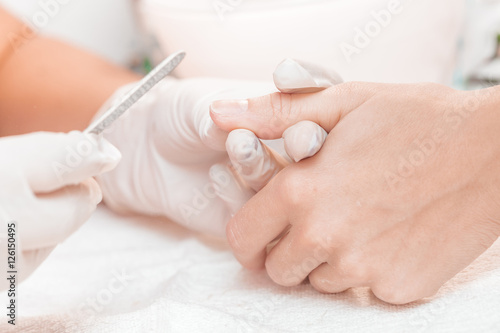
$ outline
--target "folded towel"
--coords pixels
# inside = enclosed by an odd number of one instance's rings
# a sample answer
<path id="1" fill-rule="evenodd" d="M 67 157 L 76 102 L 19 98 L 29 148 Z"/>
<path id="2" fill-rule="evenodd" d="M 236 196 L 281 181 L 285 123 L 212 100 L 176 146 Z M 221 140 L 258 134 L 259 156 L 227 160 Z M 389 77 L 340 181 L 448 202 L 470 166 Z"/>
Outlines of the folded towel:
<path id="1" fill-rule="evenodd" d="M 321 295 L 306 283 L 294 288 L 277 287 L 263 272 L 251 272 L 241 268 L 223 241 L 194 234 L 166 220 L 141 217 L 123 217 L 115 215 L 101 206 L 91 220 L 63 244 L 59 246 L 42 266 L 24 283 L 19 286 L 17 327 L 6 324 L 6 317 L 2 315 L 0 331 L 7 332 L 276 332 L 500 332 L 500 241 L 496 243 L 470 266 L 445 285 L 436 296 L 430 299 L 403 306 L 393 306 L 377 300 L 367 288 L 358 288 L 335 295 Z M 0 294 L 0 299 L 7 300 L 5 292 Z"/>

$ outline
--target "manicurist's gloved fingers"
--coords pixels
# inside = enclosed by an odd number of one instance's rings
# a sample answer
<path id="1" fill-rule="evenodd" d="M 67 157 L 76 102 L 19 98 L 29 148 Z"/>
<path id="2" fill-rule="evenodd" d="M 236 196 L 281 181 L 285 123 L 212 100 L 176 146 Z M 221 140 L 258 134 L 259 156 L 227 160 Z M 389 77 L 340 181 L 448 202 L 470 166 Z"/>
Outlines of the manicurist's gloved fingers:
<path id="1" fill-rule="evenodd" d="M 191 83 L 184 93 L 179 94 L 180 100 L 180 107 L 183 103 L 193 103 L 190 101 L 183 102 L 190 97 L 197 91 L 204 97 L 196 102 L 195 109 L 199 111 L 195 113 L 194 124 L 200 139 L 208 148 L 218 151 L 225 151 L 225 143 L 227 138 L 228 132 L 221 129 L 215 125 L 209 114 L 209 105 L 216 99 L 222 99 L 226 96 L 233 98 L 243 98 L 256 97 L 260 95 L 274 91 L 273 86 L 270 82 L 264 84 L 261 82 L 245 82 L 246 89 L 244 89 L 239 92 L 228 90 L 226 80 L 220 80 L 213 82 L 208 79 L 201 79 Z M 236 86 L 243 83 L 237 81 L 232 83 Z"/>
<path id="2" fill-rule="evenodd" d="M 274 83 L 279 90 L 284 93 L 311 93 L 320 91 L 343 82 L 342 79 L 338 73 L 330 69 L 310 63 L 299 60 L 291 59 L 286 59 L 278 65 L 273 74 Z"/>
<path id="3" fill-rule="evenodd" d="M 273 75 L 275 86 L 283 93 L 311 93 L 320 91 L 344 82 L 338 73 L 330 69 L 300 60 L 286 59 L 278 65 Z M 296 162 L 314 155 L 320 150 L 327 136 L 327 132 L 314 122 L 308 121 L 302 121 L 290 127 L 283 133 L 283 137 L 286 151 L 290 158 Z"/>
<path id="4" fill-rule="evenodd" d="M 87 135 L 81 132 L 75 131 L 70 133 L 51 133 L 39 132 L 16 137 L 3 139 L 6 144 L 10 140 L 18 146 L 18 153 L 16 160 L 18 170 L 23 173 L 32 191 L 36 193 L 48 193 L 70 184 L 77 184 L 88 178 L 110 170 L 116 166 L 121 157 L 120 152 L 112 145 L 104 139 L 91 135 Z"/>
<path id="5" fill-rule="evenodd" d="M 102 200 L 102 196 L 100 188 L 96 181 L 92 177 L 78 184 L 66 186 L 50 193 L 38 194 L 34 199 L 29 212 L 19 214 L 16 218 L 19 222 L 19 235 L 22 249 L 26 251 L 55 246 L 63 241 L 89 219 L 91 215 L 95 210 L 98 203 Z"/>
<path id="6" fill-rule="evenodd" d="M 236 130 L 231 132 L 226 143 L 226 148 L 233 165 L 238 171 L 243 179 L 256 191 L 260 190 L 275 174 L 288 164 L 286 160 L 259 141 L 253 132 L 246 130 Z M 319 66 L 298 60 L 287 59 L 278 65 L 273 75 L 275 85 L 281 91 L 287 93 L 307 93 L 319 91 L 342 82 L 341 77 L 334 71 L 323 68 Z M 288 155 L 296 162 L 315 154 L 321 149 L 327 134 L 320 126 L 312 122 L 301 122 L 289 128 L 284 134 L 285 147 Z"/>
<path id="7" fill-rule="evenodd" d="M 234 215 L 255 193 L 255 191 L 249 187 L 249 185 L 242 181 L 240 176 L 233 168 L 228 165 L 220 163 L 212 166 L 209 173 L 210 178 L 213 182 L 216 193 L 219 198 L 224 201 L 231 214 Z M 222 234 L 225 235 L 225 225 Z"/>
<path id="8" fill-rule="evenodd" d="M 298 162 L 304 159 L 315 155 L 322 147 L 328 135 L 324 129 L 312 121 L 301 121 L 285 130 L 283 134 L 284 144 L 286 152 L 291 159 L 295 162 Z"/>
<path id="9" fill-rule="evenodd" d="M 242 129 L 237 129 L 230 133 L 226 142 L 226 148 L 230 159 L 234 168 L 245 183 L 249 185 L 253 190 L 258 191 L 264 187 L 275 175 L 285 167 L 288 163 L 282 156 L 275 152 L 269 147 L 260 141 L 253 132 Z"/>

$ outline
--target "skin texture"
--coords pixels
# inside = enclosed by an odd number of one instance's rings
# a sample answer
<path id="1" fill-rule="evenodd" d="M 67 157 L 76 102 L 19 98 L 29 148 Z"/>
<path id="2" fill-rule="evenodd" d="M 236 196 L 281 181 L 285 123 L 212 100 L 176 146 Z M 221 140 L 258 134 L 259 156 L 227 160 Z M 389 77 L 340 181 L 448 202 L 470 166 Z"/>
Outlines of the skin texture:
<path id="1" fill-rule="evenodd" d="M 108 97 L 120 86 L 140 79 L 136 74 L 107 62 L 98 57 L 58 41 L 36 35 L 27 27 L 0 7 L 0 120 L 0 136 L 22 134 L 34 131 L 59 131 L 82 130 L 87 126 L 95 113 Z"/>
<path id="2" fill-rule="evenodd" d="M 378 298 L 390 303 L 403 304 L 433 295 L 448 280 L 467 266 L 489 247 L 500 235 L 500 144 L 497 133 L 500 126 L 500 119 L 497 110 L 500 103 L 500 89 L 495 87 L 475 92 L 462 92 L 434 84 L 399 85 L 362 83 L 345 83 L 316 94 L 302 95 L 275 94 L 248 100 L 248 109 L 232 114 L 229 105 L 223 101 L 212 104 L 212 117 L 217 125 L 227 131 L 239 128 L 252 129 L 260 138 L 269 139 L 281 136 L 285 129 L 301 120 L 309 120 L 320 124 L 329 134 L 321 151 L 313 157 L 287 167 L 237 213 L 227 226 L 227 236 L 236 257 L 245 267 L 252 269 L 264 268 L 275 282 L 284 286 L 294 286 L 308 278 L 313 287 L 324 293 L 337 293 L 352 287 L 368 286 Z M 265 247 L 289 227 L 289 230 L 268 253 Z"/>

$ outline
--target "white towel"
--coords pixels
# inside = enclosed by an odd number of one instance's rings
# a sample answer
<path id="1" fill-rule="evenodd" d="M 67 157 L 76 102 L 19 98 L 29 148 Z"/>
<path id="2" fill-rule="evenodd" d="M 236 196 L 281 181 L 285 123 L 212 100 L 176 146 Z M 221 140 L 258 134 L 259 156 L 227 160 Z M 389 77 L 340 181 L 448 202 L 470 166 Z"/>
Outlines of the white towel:
<path id="1" fill-rule="evenodd" d="M 293 288 L 277 287 L 263 272 L 253 273 L 241 268 L 224 242 L 202 236 L 195 235 L 168 221 L 141 217 L 127 218 L 118 216 L 101 207 L 90 221 L 56 250 L 32 277 L 19 286 L 18 314 L 16 329 L 6 324 L 6 316 L 2 315 L 0 331 L 7 332 L 279 332 L 500 332 L 500 242 L 498 242 L 463 272 L 447 283 L 435 298 L 403 306 L 394 306 L 378 301 L 366 288 L 359 288 L 335 295 L 322 295 L 306 284 Z M 1 292 L 0 297 L 6 301 L 6 294 Z"/>

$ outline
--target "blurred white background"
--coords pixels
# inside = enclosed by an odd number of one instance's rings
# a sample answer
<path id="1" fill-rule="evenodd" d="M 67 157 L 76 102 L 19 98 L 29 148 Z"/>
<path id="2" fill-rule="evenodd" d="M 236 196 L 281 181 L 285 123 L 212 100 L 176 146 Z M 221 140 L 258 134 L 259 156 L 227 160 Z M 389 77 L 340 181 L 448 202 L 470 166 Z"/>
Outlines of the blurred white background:
<path id="1" fill-rule="evenodd" d="M 116 63 L 127 66 L 141 49 L 140 40 L 134 17 L 133 1 L 128 0 L 5 0 L 0 0 L 0 4 L 34 28 L 44 34 L 52 35 L 98 54 Z"/>
<path id="2" fill-rule="evenodd" d="M 0 4 L 42 33 L 54 36 L 98 54 L 118 64 L 129 66 L 141 60 L 144 55 L 147 42 L 141 41 L 135 4 L 138 0 L 0 0 Z M 463 36 L 459 42 L 459 58 L 455 79 L 455 86 L 466 87 L 466 82 L 469 78 L 492 81 L 500 81 L 500 57 L 498 57 L 498 36 L 500 32 L 500 0 L 464 0 L 467 4 L 467 16 L 463 25 Z M 176 1 L 172 0 L 156 0 L 171 5 L 175 2 L 177 7 L 192 7 L 196 4 L 191 0 Z M 211 0 L 206 0 L 203 7 L 207 9 L 216 3 Z M 203 1 L 197 0 L 197 5 Z"/>

